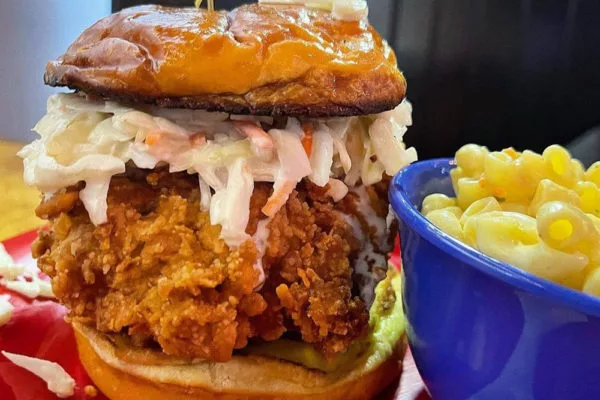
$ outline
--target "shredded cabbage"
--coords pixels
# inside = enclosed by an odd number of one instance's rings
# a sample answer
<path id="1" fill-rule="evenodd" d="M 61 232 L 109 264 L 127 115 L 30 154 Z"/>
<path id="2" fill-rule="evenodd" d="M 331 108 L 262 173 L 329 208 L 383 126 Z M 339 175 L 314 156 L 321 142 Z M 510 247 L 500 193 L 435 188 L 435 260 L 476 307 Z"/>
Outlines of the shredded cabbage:
<path id="1" fill-rule="evenodd" d="M 355 236 L 362 244 L 361 249 L 355 260 L 354 266 L 354 273 L 361 283 L 359 286 L 359 293 L 361 297 L 370 308 L 375 296 L 374 288 L 383 277 L 380 275 L 386 270 L 387 264 L 387 260 L 384 254 L 391 250 L 389 240 L 389 232 L 386 226 L 386 218 L 379 216 L 370 203 L 368 194 L 364 186 L 359 186 L 352 189 L 352 192 L 357 195 L 357 213 L 347 214 L 338 211 L 338 215 L 343 218 L 352 229 Z M 362 224 L 366 224 L 369 228 L 367 237 Z"/>
<path id="2" fill-rule="evenodd" d="M 211 189 L 207 182 L 203 179 L 201 175 L 198 176 L 199 182 L 199 186 L 201 198 L 200 202 L 201 210 L 207 212 L 205 211 L 210 211 L 211 197 L 212 199 Z"/>
<path id="3" fill-rule="evenodd" d="M 306 121 L 314 126 L 310 150 L 304 148 L 302 141 L 306 134 L 300 121 L 289 117 L 284 129 L 267 128 L 275 122 L 272 117 L 240 116 L 196 110 L 168 109 L 150 106 L 140 106 L 136 109 L 110 102 L 88 99 L 77 94 L 59 94 L 49 97 L 47 113 L 33 128 L 41 137 L 22 149 L 19 154 L 24 160 L 24 176 L 27 183 L 49 193 L 85 181 L 85 188 L 80 191 L 80 197 L 93 223 L 98 225 L 107 221 L 107 196 L 112 176 L 125 173 L 126 163 L 131 162 L 140 168 L 153 169 L 159 164 L 167 164 L 171 172 L 186 171 L 191 174 L 198 174 L 198 183 L 201 193 L 200 203 L 202 210 L 209 211 L 211 222 L 222 226 L 222 236 L 230 246 L 237 246 L 249 237 L 245 232 L 249 216 L 249 203 L 255 182 L 272 182 L 275 189 L 262 211 L 269 216 L 275 215 L 301 180 L 307 178 L 317 185 L 328 186 L 327 193 L 336 201 L 341 200 L 351 188 L 358 184 L 371 185 L 380 181 L 385 173 L 392 175 L 417 157 L 414 148 L 406 149 L 401 140 L 407 126 L 411 124 L 411 104 L 406 101 L 391 111 L 371 116 L 326 119 Z"/>
<path id="4" fill-rule="evenodd" d="M 400 141 L 404 134 L 406 127 L 398 125 L 395 121 L 383 118 L 376 118 L 369 129 L 369 134 L 373 150 L 373 154 L 377 156 L 377 163 L 380 162 L 385 168 L 385 172 L 389 175 L 393 175 L 404 166 L 416 161 L 416 153 L 414 149 L 409 152 L 405 150 L 404 144 Z"/>
<path id="5" fill-rule="evenodd" d="M 366 20 L 368 16 L 368 8 L 366 0 L 348 0 L 342 1 L 338 0 L 333 3 L 332 12 L 333 17 L 337 19 L 347 21 L 362 20 Z"/>
<path id="6" fill-rule="evenodd" d="M 224 240 L 229 244 L 235 246 L 240 246 L 249 236 L 244 232 L 249 221 L 250 209 L 250 201 L 254 188 L 254 181 L 245 159 L 239 157 L 228 169 L 229 176 L 227 182 L 227 187 L 223 189 L 217 190 L 213 197 L 210 210 L 211 225 L 221 224 L 221 234 Z"/>
<path id="7" fill-rule="evenodd" d="M 372 185 L 380 181 L 383 174 L 385 170 L 385 166 L 379 160 L 374 147 L 368 137 L 364 142 L 365 149 L 364 156 L 362 161 L 361 176 L 361 180 L 364 185 Z"/>
<path id="8" fill-rule="evenodd" d="M 340 20 L 353 21 L 363 20 L 367 18 L 368 14 L 368 8 L 366 0 L 259 0 L 259 3 L 265 4 L 284 5 L 300 5 L 310 8 L 319 9 L 331 12 L 333 17 Z"/>
<path id="9" fill-rule="evenodd" d="M 346 140 L 347 135 L 352 125 L 356 123 L 356 118 L 351 117 L 349 118 L 340 118 L 336 120 L 329 121 L 328 124 L 334 145 L 335 151 L 339 158 L 341 166 L 346 174 L 350 171 L 352 164 L 352 160 L 347 149 Z"/>
<path id="10" fill-rule="evenodd" d="M 93 210 L 93 212 L 89 213 L 90 219 L 94 225 L 99 225 L 107 221 L 107 198 L 110 181 L 110 176 L 104 176 L 106 177 L 94 178 L 90 178 L 86 180 L 86 186 L 80 193 L 80 198 L 87 210 Z"/>
<path id="11" fill-rule="evenodd" d="M 273 193 L 262 210 L 267 216 L 272 217 L 287 201 L 290 195 L 298 182 L 312 173 L 311 164 L 300 140 L 300 137 L 295 131 L 273 129 L 268 132 L 274 140 L 278 156 L 279 168 L 274 180 L 274 188 Z"/>
<path id="12" fill-rule="evenodd" d="M 349 191 L 348 186 L 343 182 L 337 179 L 331 178 L 328 182 L 329 186 L 329 190 L 327 192 L 328 195 L 331 196 L 334 201 L 337 202 L 341 200 L 346 196 Z"/>
<path id="13" fill-rule="evenodd" d="M 311 181 L 318 186 L 323 187 L 329 182 L 329 177 L 333 161 L 334 143 L 333 137 L 328 126 L 324 124 L 319 124 L 313 135 L 312 152 L 310 159 L 310 163 L 312 166 L 312 172 L 309 177 Z"/>

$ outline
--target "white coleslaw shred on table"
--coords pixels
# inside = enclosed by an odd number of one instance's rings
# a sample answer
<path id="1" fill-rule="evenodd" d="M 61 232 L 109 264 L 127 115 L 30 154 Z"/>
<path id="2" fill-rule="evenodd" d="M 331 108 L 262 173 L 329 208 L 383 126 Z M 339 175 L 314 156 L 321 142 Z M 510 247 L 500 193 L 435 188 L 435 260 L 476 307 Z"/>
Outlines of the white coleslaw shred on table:
<path id="1" fill-rule="evenodd" d="M 0 295 L 0 326 L 7 324 L 10 320 L 12 316 L 14 310 L 14 306 L 9 301 L 10 295 Z"/>
<path id="2" fill-rule="evenodd" d="M 28 269 L 23 265 L 15 263 L 2 244 L 0 242 L 0 284 L 12 291 L 32 299 L 38 297 L 53 298 L 54 296 L 50 282 L 39 277 L 39 270 L 35 269 Z M 0 301 L 0 326 L 9 321 L 12 312 L 12 308 Z"/>
<path id="3" fill-rule="evenodd" d="M 75 384 L 75 380 L 57 363 L 37 358 L 2 351 L 1 353 L 11 362 L 16 365 L 27 370 L 45 381 L 49 390 L 61 398 L 71 397 L 74 393 Z"/>

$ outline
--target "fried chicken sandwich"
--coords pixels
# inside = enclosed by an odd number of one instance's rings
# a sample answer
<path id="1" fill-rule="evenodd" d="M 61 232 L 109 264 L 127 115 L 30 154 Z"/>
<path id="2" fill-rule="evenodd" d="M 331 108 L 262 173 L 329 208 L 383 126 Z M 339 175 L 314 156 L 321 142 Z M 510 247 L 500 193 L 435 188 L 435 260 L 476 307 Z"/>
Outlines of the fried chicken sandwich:
<path id="1" fill-rule="evenodd" d="M 401 139 L 411 122 L 411 106 L 405 99 L 406 84 L 391 48 L 366 21 L 366 2 L 313 2 L 318 8 L 264 1 L 227 12 L 153 6 L 130 8 L 104 18 L 85 31 L 61 57 L 46 66 L 45 84 L 73 89 L 50 97 L 46 114 L 33 129 L 41 136 L 22 150 L 26 181 L 45 193 L 36 214 L 50 222 L 32 248 L 40 268 L 51 277 L 55 296 L 68 308 L 83 365 L 100 390 L 113 399 L 369 399 L 399 376 L 404 348 L 400 277 L 386 266 L 396 232 L 386 196 L 390 177 L 417 157 L 414 149 L 405 147 Z"/>

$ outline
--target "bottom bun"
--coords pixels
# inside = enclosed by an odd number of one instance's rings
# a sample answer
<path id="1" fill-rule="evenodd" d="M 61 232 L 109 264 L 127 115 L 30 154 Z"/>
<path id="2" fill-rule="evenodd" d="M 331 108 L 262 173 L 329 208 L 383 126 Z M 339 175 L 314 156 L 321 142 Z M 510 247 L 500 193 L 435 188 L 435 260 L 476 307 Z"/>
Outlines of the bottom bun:
<path id="1" fill-rule="evenodd" d="M 73 323 L 80 358 L 83 365 L 96 386 L 108 397 L 113 400 L 143 399 L 148 400 L 185 400 L 189 399 L 222 400 L 362 400 L 371 399 L 399 378 L 402 368 L 401 362 L 406 349 L 404 317 L 401 298 L 402 276 L 390 268 L 386 278 L 378 284 L 375 290 L 375 300 L 370 310 L 370 321 L 371 333 L 365 347 L 357 347 L 357 353 L 332 372 L 324 372 L 272 357 L 257 355 L 235 355 L 230 361 L 223 363 L 190 360 L 166 355 L 160 351 L 132 346 L 126 335 L 106 335 L 86 325 Z"/>
<path id="2" fill-rule="evenodd" d="M 236 356 L 227 363 L 201 362 L 191 364 L 179 359 L 166 357 L 157 351 L 119 348 L 109 337 L 89 327 L 74 322 L 74 327 L 80 359 L 87 372 L 100 391 L 111 399 L 179 400 L 196 399 L 242 400 L 259 399 L 285 400 L 289 399 L 358 400 L 371 399 L 400 377 L 405 346 L 404 338 L 397 343 L 396 348 L 389 357 L 374 365 L 359 364 L 354 369 L 340 373 L 325 373 L 284 361 L 258 356 Z"/>

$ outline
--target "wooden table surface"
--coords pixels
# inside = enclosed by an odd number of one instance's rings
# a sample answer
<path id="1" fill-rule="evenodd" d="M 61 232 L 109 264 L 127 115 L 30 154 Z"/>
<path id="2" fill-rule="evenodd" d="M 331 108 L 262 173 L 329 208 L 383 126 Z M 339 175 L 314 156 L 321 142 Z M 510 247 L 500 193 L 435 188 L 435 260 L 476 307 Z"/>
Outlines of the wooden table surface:
<path id="1" fill-rule="evenodd" d="M 40 200 L 40 193 L 34 188 L 29 187 L 24 183 L 22 175 L 23 171 L 22 160 L 16 156 L 16 152 L 24 145 L 21 143 L 10 142 L 0 139 L 0 241 L 19 234 L 39 227 L 45 223 L 42 220 L 36 217 L 34 211 Z"/>

